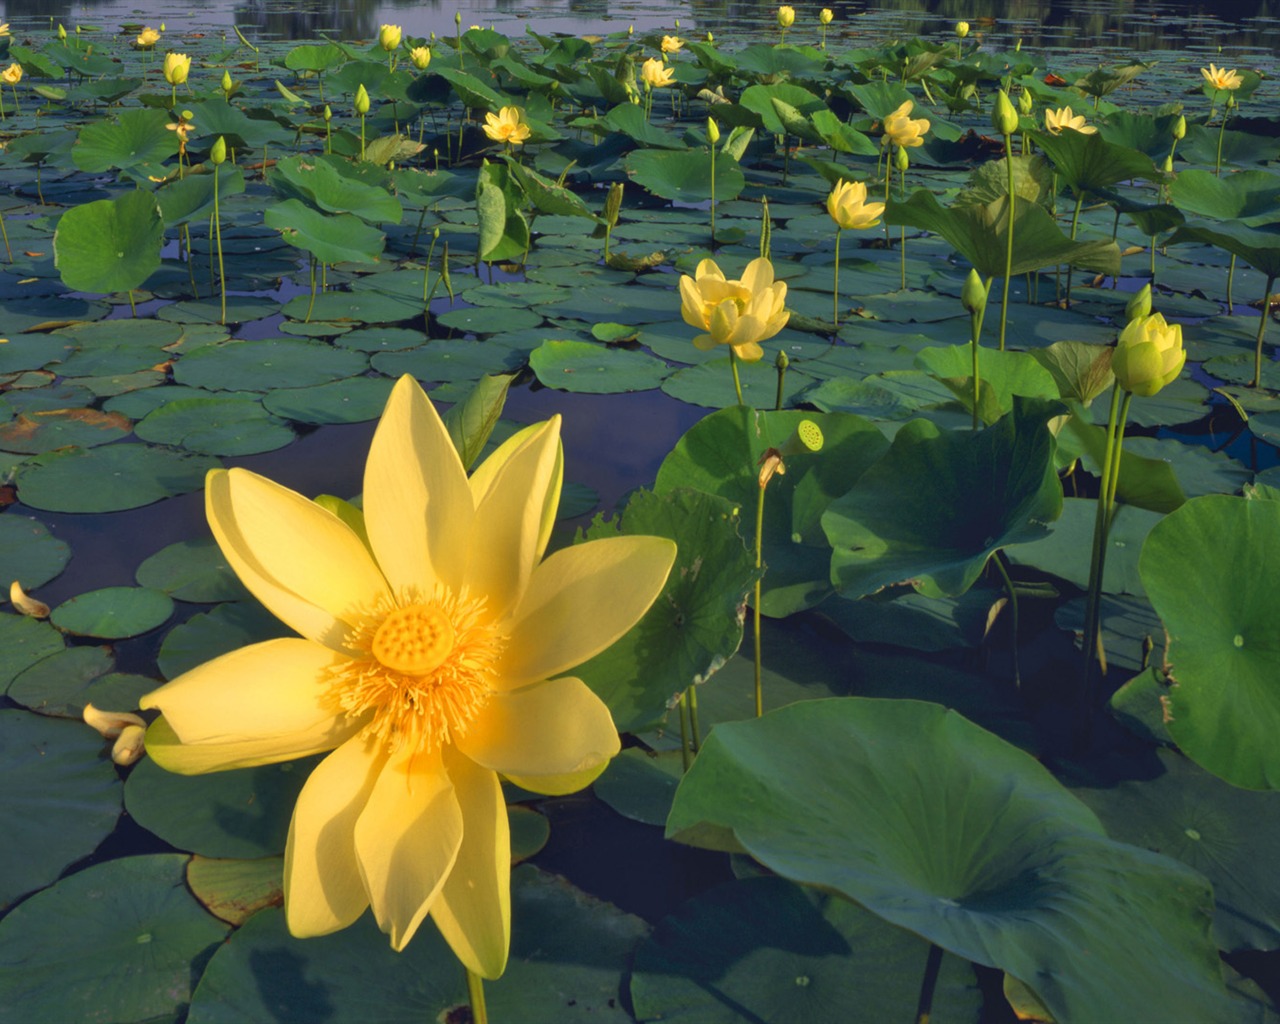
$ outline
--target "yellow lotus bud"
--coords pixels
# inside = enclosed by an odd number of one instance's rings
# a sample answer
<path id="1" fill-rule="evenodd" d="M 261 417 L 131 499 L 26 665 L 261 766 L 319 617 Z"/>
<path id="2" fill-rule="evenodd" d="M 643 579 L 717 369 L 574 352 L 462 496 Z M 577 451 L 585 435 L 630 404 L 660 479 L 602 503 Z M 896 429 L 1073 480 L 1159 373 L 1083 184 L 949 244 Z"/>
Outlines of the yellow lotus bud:
<path id="1" fill-rule="evenodd" d="M 828 8 L 824 8 L 820 11 L 819 20 L 822 25 L 827 25 L 832 22 L 834 15 L 832 10 Z"/>
<path id="2" fill-rule="evenodd" d="M 460 10 L 455 13 L 455 25 L 460 28 L 462 20 L 462 16 Z"/>
<path id="3" fill-rule="evenodd" d="M 57 27 L 57 35 L 58 39 L 65 42 L 67 38 L 67 33 L 64 27 L 60 22 Z"/>
<path id="4" fill-rule="evenodd" d="M 424 70 L 429 66 L 432 55 L 431 50 L 427 47 L 416 47 L 411 49 L 410 54 L 411 63 L 419 70 Z"/>
<path id="5" fill-rule="evenodd" d="M 614 182 L 610 187 L 605 204 L 604 219 L 610 227 L 616 226 L 623 200 L 624 186 L 622 182 Z"/>
<path id="6" fill-rule="evenodd" d="M 360 84 L 357 91 L 354 102 L 354 108 L 357 115 L 363 115 L 367 114 L 370 108 L 370 98 L 364 85 Z"/>
<path id="7" fill-rule="evenodd" d="M 991 116 L 992 125 L 999 134 L 1006 136 L 1010 136 L 1016 132 L 1019 124 L 1018 114 L 1004 89 L 1000 89 L 997 93 Z"/>
<path id="8" fill-rule="evenodd" d="M 1015 52 L 1020 52 L 1022 44 L 1022 40 L 1023 39 L 1019 38 L 1015 46 Z"/>
<path id="9" fill-rule="evenodd" d="M 1187 130 L 1187 124 L 1185 116 L 1180 115 L 1174 123 L 1172 127 L 1172 135 L 1175 140 L 1181 140 L 1186 136 Z"/>
<path id="10" fill-rule="evenodd" d="M 10 601 L 16 611 L 26 616 L 41 619 L 48 618 L 50 611 L 49 606 L 43 602 L 28 595 L 17 580 L 11 583 L 10 594 Z"/>
<path id="11" fill-rule="evenodd" d="M 976 314 L 985 308 L 988 298 L 988 292 L 981 278 L 976 269 L 971 269 L 962 289 L 961 300 L 965 310 L 971 314 Z"/>
<path id="12" fill-rule="evenodd" d="M 714 36 L 709 30 L 706 34 L 705 39 L 706 43 L 710 44 L 714 43 Z"/>
<path id="13" fill-rule="evenodd" d="M 958 21 L 956 24 L 954 29 L 956 36 L 960 39 L 966 38 L 970 30 L 970 24 L 966 21 Z"/>
<path id="14" fill-rule="evenodd" d="M 1157 313 L 1130 321 L 1121 333 L 1112 360 L 1112 369 L 1121 388 L 1135 395 L 1149 397 L 1156 394 L 1180 375 L 1186 360 L 1180 324 L 1168 325 L 1161 314 Z"/>
<path id="15" fill-rule="evenodd" d="M 229 97 L 234 88 L 234 83 L 229 73 L 229 70 L 224 69 L 224 73 L 222 77 L 221 86 L 223 92 Z"/>
<path id="16" fill-rule="evenodd" d="M 163 71 L 165 79 L 173 86 L 180 85 L 186 82 L 190 72 L 191 58 L 187 55 L 170 51 L 165 56 Z"/>
<path id="17" fill-rule="evenodd" d="M 905 173 L 909 168 L 909 157 L 905 147 L 900 146 L 896 149 L 895 156 L 895 168 L 901 173 Z"/>
<path id="18" fill-rule="evenodd" d="M 223 136 L 219 136 L 213 145 L 210 152 L 210 158 L 214 165 L 217 166 L 225 162 L 227 158 L 227 145 Z"/>
<path id="19" fill-rule="evenodd" d="M 390 52 L 396 50 L 400 45 L 402 38 L 402 27 L 398 25 L 383 24 L 379 31 L 379 44 L 384 51 Z"/>
<path id="20" fill-rule="evenodd" d="M 324 106 L 324 117 L 325 121 L 329 121 L 333 119 L 333 111 L 329 109 L 329 104 L 326 103 Z"/>
<path id="21" fill-rule="evenodd" d="M 780 27 L 785 28 L 791 27 L 794 23 L 796 15 L 793 7 L 784 5 L 779 7 L 777 11 L 777 21 Z"/>
<path id="22" fill-rule="evenodd" d="M 1173 161 L 1172 154 L 1168 154 L 1165 158 L 1163 166 L 1163 171 L 1167 174 L 1173 174 Z"/>
<path id="23" fill-rule="evenodd" d="M 707 132 L 710 143 L 714 146 L 718 143 L 721 137 L 721 132 L 714 118 L 708 116 L 707 121 Z"/>
<path id="24" fill-rule="evenodd" d="M 1029 90 L 1024 89 L 1019 95 L 1018 108 L 1020 113 L 1024 116 L 1030 116 L 1034 108 L 1034 98 L 1032 94 Z"/>
<path id="25" fill-rule="evenodd" d="M 1152 290 L 1149 283 L 1133 295 L 1125 307 L 1126 322 L 1147 317 L 1151 314 L 1152 306 Z"/>

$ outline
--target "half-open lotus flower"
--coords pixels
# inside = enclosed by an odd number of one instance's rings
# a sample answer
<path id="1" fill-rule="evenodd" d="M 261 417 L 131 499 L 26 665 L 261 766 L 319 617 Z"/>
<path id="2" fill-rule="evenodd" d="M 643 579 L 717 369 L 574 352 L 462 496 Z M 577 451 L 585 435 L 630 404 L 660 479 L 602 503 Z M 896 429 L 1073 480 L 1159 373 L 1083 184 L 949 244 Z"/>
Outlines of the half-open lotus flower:
<path id="1" fill-rule="evenodd" d="M 1059 135 L 1065 128 L 1083 134 L 1094 134 L 1098 131 L 1095 126 L 1087 125 L 1085 115 L 1075 115 L 1071 107 L 1067 106 L 1057 110 L 1045 109 L 1045 127 L 1048 134 Z"/>
<path id="2" fill-rule="evenodd" d="M 883 126 L 886 140 L 904 149 L 923 146 L 923 137 L 930 127 L 929 119 L 913 119 L 909 117 L 914 105 L 913 101 L 907 100 L 884 119 Z"/>
<path id="3" fill-rule="evenodd" d="M 1216 90 L 1233 91 L 1239 89 L 1243 82 L 1243 78 L 1236 70 L 1223 68 L 1217 68 L 1215 64 L 1211 63 L 1208 69 L 1203 68 L 1199 69 L 1206 82 Z"/>
<path id="4" fill-rule="evenodd" d="M 693 278 L 684 275 L 680 281 L 683 320 L 690 325 L 709 332 L 694 338 L 695 347 L 708 351 L 718 345 L 730 345 L 740 359 L 751 362 L 760 360 L 764 353 L 759 343 L 775 336 L 788 322 L 790 314 L 784 307 L 787 288 L 785 282 L 775 282 L 772 264 L 767 258 L 758 258 L 749 263 L 741 279 L 728 281 L 712 259 L 701 260 Z"/>

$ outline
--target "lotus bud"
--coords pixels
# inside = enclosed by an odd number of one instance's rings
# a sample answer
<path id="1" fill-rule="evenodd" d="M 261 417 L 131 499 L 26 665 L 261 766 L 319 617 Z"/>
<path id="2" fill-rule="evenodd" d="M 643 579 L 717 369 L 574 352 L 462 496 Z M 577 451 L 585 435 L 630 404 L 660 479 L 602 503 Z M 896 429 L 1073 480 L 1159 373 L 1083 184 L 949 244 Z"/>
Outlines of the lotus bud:
<path id="1" fill-rule="evenodd" d="M 138 761 L 145 753 L 145 734 L 146 730 L 144 725 L 128 725 L 123 729 L 113 745 L 111 757 L 114 763 L 123 766 L 131 765 Z"/>
<path id="2" fill-rule="evenodd" d="M 628 28 L 628 36 L 632 36 L 634 33 L 634 26 L 632 23 Z"/>
<path id="3" fill-rule="evenodd" d="M 790 28 L 794 23 L 796 15 L 793 7 L 784 5 L 779 7 L 777 11 L 777 22 L 781 28 Z"/>
<path id="4" fill-rule="evenodd" d="M 1125 307 L 1126 322 L 1147 317 L 1151 314 L 1152 306 L 1152 286 L 1148 283 L 1135 293 Z"/>
<path id="5" fill-rule="evenodd" d="M 380 27 L 379 34 L 379 44 L 384 51 L 390 52 L 396 50 L 400 45 L 402 38 L 402 26 L 385 24 Z"/>
<path id="6" fill-rule="evenodd" d="M 162 21 L 160 24 L 160 30 L 163 34 L 163 32 L 167 31 L 166 24 Z"/>
<path id="7" fill-rule="evenodd" d="M 960 39 L 965 39 L 970 31 L 970 24 L 966 21 L 958 21 L 955 25 L 954 31 L 956 36 Z"/>
<path id="8" fill-rule="evenodd" d="M 225 162 L 227 158 L 227 145 L 223 136 L 219 136 L 213 145 L 210 152 L 210 158 L 214 165 L 217 166 Z"/>
<path id="9" fill-rule="evenodd" d="M 12 581 L 9 595 L 11 603 L 16 611 L 26 616 L 41 619 L 48 618 L 51 610 L 47 604 L 28 595 L 22 587 L 19 581 Z"/>
<path id="10" fill-rule="evenodd" d="M 1172 135 L 1175 140 L 1181 140 L 1186 137 L 1187 129 L 1187 124 L 1185 116 L 1180 115 L 1173 124 L 1172 129 Z"/>
<path id="11" fill-rule="evenodd" d="M 419 70 L 424 70 L 429 66 L 432 54 L 430 49 L 426 47 L 415 47 L 410 52 L 410 59 L 415 68 Z"/>
<path id="12" fill-rule="evenodd" d="M 187 80 L 190 71 L 191 59 L 188 55 L 174 52 L 170 52 L 165 55 L 163 70 L 165 79 L 173 86 L 184 84 Z"/>
<path id="13" fill-rule="evenodd" d="M 971 269 L 962 289 L 961 300 L 966 311 L 975 316 L 986 307 L 988 295 L 987 289 L 976 269 Z"/>
<path id="14" fill-rule="evenodd" d="M 1034 106 L 1034 98 L 1032 94 L 1029 90 L 1023 89 L 1019 95 L 1018 108 L 1020 113 L 1024 116 L 1031 116 Z"/>
<path id="15" fill-rule="evenodd" d="M 714 44 L 714 37 L 712 33 L 708 31 L 705 38 L 706 43 L 710 44 Z"/>
<path id="16" fill-rule="evenodd" d="M 789 368 L 789 358 L 785 351 L 779 350 L 775 358 L 775 368 L 784 371 Z"/>
<path id="17" fill-rule="evenodd" d="M 905 147 L 900 146 L 896 148 L 895 159 L 895 168 L 901 173 L 905 173 L 909 167 L 909 157 Z"/>
<path id="18" fill-rule="evenodd" d="M 1015 46 L 1015 52 L 1020 52 L 1022 44 L 1022 40 L 1023 39 L 1019 38 Z"/>
<path id="19" fill-rule="evenodd" d="M 721 137 L 721 132 L 714 118 L 708 116 L 707 123 L 707 134 L 712 146 L 717 145 Z"/>
<path id="20" fill-rule="evenodd" d="M 330 107 L 327 103 L 324 108 L 323 115 L 324 120 L 328 123 L 332 117 L 332 112 Z"/>
<path id="21" fill-rule="evenodd" d="M 461 24 L 462 20 L 462 16 L 460 11 L 455 11 L 455 25 L 460 29 Z"/>
<path id="22" fill-rule="evenodd" d="M 222 77 L 221 89 L 228 98 L 234 90 L 234 84 L 228 70 L 224 69 L 224 73 Z"/>
<path id="23" fill-rule="evenodd" d="M 354 108 L 357 114 L 362 116 L 367 114 L 370 109 L 370 98 L 364 85 L 360 83 L 355 97 Z"/>
<path id="24" fill-rule="evenodd" d="M 828 8 L 824 8 L 820 11 L 819 18 L 819 22 L 823 25 L 827 25 L 831 23 L 834 17 L 833 11 Z"/>
<path id="25" fill-rule="evenodd" d="M 67 33 L 64 27 L 60 22 L 57 27 L 57 36 L 59 40 L 65 42 L 67 38 Z"/>
<path id="26" fill-rule="evenodd" d="M 680 26 L 680 21 L 678 18 L 674 20 L 674 28 L 679 30 Z"/>
<path id="27" fill-rule="evenodd" d="M 997 93 L 991 116 L 992 125 L 998 133 L 1004 136 L 1010 136 L 1017 131 L 1019 124 L 1018 114 L 1004 89 L 1000 89 Z"/>
<path id="28" fill-rule="evenodd" d="M 1167 174 L 1173 174 L 1173 159 L 1172 154 L 1168 154 L 1165 158 L 1163 166 L 1163 171 Z"/>
<path id="29" fill-rule="evenodd" d="M 1156 394 L 1180 375 L 1186 360 L 1180 324 L 1168 325 L 1161 314 L 1157 313 L 1142 318 L 1131 320 L 1121 333 L 1112 360 L 1112 368 L 1119 386 L 1134 395 L 1149 397 Z"/>
<path id="30" fill-rule="evenodd" d="M 610 187 L 605 204 L 604 219 L 611 228 L 616 225 L 620 212 L 623 199 L 624 187 L 623 182 L 614 182 Z"/>

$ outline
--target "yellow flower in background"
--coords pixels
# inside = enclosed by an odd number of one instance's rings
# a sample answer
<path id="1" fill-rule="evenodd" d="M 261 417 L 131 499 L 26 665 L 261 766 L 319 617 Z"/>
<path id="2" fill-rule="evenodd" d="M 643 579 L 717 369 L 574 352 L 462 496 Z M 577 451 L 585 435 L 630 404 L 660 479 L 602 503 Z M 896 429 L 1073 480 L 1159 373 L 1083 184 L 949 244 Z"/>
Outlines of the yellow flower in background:
<path id="1" fill-rule="evenodd" d="M 23 77 L 23 69 L 20 63 L 13 63 L 0 74 L 0 78 L 5 83 L 15 86 L 20 82 Z"/>
<path id="2" fill-rule="evenodd" d="M 679 52 L 685 43 L 679 36 L 664 35 L 661 42 L 661 51 L 665 54 L 674 54 Z"/>
<path id="3" fill-rule="evenodd" d="M 140 34 L 136 38 L 135 43 L 138 48 L 143 49 L 152 49 L 161 37 L 160 33 L 154 29 L 149 27 L 144 27 Z"/>
<path id="4" fill-rule="evenodd" d="M 164 78 L 173 86 L 179 85 L 186 82 L 190 72 L 191 58 L 187 55 L 170 51 L 165 56 L 163 68 Z"/>
<path id="5" fill-rule="evenodd" d="M 379 34 L 379 44 L 384 51 L 390 52 L 395 50 L 400 46 L 402 38 L 402 26 L 385 24 L 380 27 Z"/>
<path id="6" fill-rule="evenodd" d="M 410 62 L 419 70 L 425 70 L 429 65 L 432 57 L 431 50 L 427 47 L 415 47 L 410 50 Z"/>
<path id="7" fill-rule="evenodd" d="M 794 23 L 796 15 L 793 7 L 784 5 L 777 8 L 777 19 L 778 25 L 782 28 L 790 28 Z"/>
<path id="8" fill-rule="evenodd" d="M 823 25 L 827 25 L 831 23 L 834 17 L 833 11 L 828 8 L 823 8 L 819 14 L 819 22 Z"/>
<path id="9" fill-rule="evenodd" d="M 305 783 L 294 810 L 285 853 L 285 908 L 288 927 L 299 938 L 327 934 L 351 925 L 369 905 L 394 949 L 402 950 L 429 914 L 466 969 L 490 979 L 505 969 L 510 935 L 510 839 L 499 775 L 540 794 L 576 792 L 596 778 L 620 749 L 608 708 L 583 682 L 565 673 L 611 645 L 638 621 L 661 592 L 675 557 L 675 545 L 666 538 L 623 536 L 574 545 L 544 558 L 564 476 L 559 417 L 525 428 L 506 441 L 468 478 L 444 424 L 419 385 L 408 375 L 396 383 L 374 436 L 365 469 L 362 513 L 344 503 L 339 515 L 247 469 L 213 470 L 207 478 L 206 507 L 212 530 L 229 564 L 252 593 L 299 636 L 252 644 L 197 667 L 144 697 L 141 706 L 163 712 L 147 733 L 147 751 L 163 768 L 188 774 L 273 763 L 331 750 Z"/>
<path id="10" fill-rule="evenodd" d="M 1112 360 L 1112 369 L 1121 388 L 1138 396 L 1149 397 L 1154 395 L 1179 376 L 1185 363 L 1181 324 L 1168 325 L 1159 312 L 1131 320 L 1121 332 Z"/>
<path id="11" fill-rule="evenodd" d="M 0 23 L 0 38 L 6 37 L 10 35 L 10 28 L 9 23 L 5 22 L 6 23 Z"/>
<path id="12" fill-rule="evenodd" d="M 907 100 L 892 113 L 885 118 L 883 124 L 885 142 L 894 144 L 900 147 L 918 147 L 923 145 L 923 135 L 929 131 L 930 123 L 928 119 L 912 119 L 908 117 L 914 106 L 913 101 Z"/>
<path id="13" fill-rule="evenodd" d="M 1084 115 L 1074 115 L 1071 106 L 1054 110 L 1045 109 L 1045 127 L 1048 134 L 1056 135 L 1066 128 L 1084 134 L 1095 134 L 1098 130 L 1093 126 L 1087 125 Z"/>
<path id="14" fill-rule="evenodd" d="M 962 40 L 966 38 L 970 31 L 970 24 L 966 21 L 958 21 L 955 25 L 954 30 L 956 37 Z"/>
<path id="15" fill-rule="evenodd" d="M 831 191 L 826 204 L 828 213 L 841 229 L 862 229 L 876 226 L 885 209 L 884 202 L 867 202 L 868 190 L 864 183 L 841 179 Z"/>
<path id="16" fill-rule="evenodd" d="M 515 145 L 523 144 L 530 136 L 531 132 L 527 124 L 522 122 L 519 109 L 513 106 L 501 107 L 499 114 L 486 113 L 483 129 L 486 135 L 493 141 Z"/>
<path id="17" fill-rule="evenodd" d="M 1243 82 L 1242 76 L 1236 71 L 1217 67 L 1212 62 L 1208 69 L 1200 68 L 1201 73 L 1207 83 L 1215 89 L 1233 91 L 1239 89 Z"/>
<path id="18" fill-rule="evenodd" d="M 728 281 L 712 259 L 703 259 L 696 268 L 695 277 L 681 276 L 682 319 L 688 324 L 709 332 L 694 338 L 695 347 L 708 351 L 718 345 L 730 345 L 741 360 L 759 361 L 764 353 L 759 343 L 775 336 L 788 322 L 790 314 L 785 308 L 786 282 L 774 282 L 773 264 L 763 256 L 748 264 L 741 279 Z"/>
<path id="19" fill-rule="evenodd" d="M 674 80 L 674 73 L 672 69 L 668 68 L 659 60 L 655 58 L 650 58 L 643 63 L 641 69 L 641 77 L 646 86 L 650 88 L 660 88 L 672 85 Z"/>

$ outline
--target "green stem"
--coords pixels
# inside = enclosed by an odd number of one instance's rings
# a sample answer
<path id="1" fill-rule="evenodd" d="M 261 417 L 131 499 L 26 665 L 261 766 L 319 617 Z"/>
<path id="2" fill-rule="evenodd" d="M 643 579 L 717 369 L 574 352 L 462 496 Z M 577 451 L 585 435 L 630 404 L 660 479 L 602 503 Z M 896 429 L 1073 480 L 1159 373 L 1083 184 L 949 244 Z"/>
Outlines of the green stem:
<path id="1" fill-rule="evenodd" d="M 473 1024 L 488 1024 L 488 1019 L 483 987 L 483 981 L 480 976 L 467 969 L 467 984 Z"/>
<path id="2" fill-rule="evenodd" d="M 1095 514 L 1095 522 L 1085 611 L 1082 684 L 1082 712 L 1088 721 L 1091 717 L 1093 702 L 1092 671 L 1098 643 L 1099 608 L 1110 512 L 1107 502 L 1112 492 L 1110 477 L 1117 437 L 1116 426 L 1120 408 L 1122 387 L 1117 383 L 1113 388 L 1109 412 L 1104 454 L 1100 468 L 1099 494 Z"/>
<path id="3" fill-rule="evenodd" d="M 1007 314 L 1014 246 L 1014 226 L 1016 207 L 1016 199 L 1014 181 L 1014 172 L 1012 160 L 1012 135 L 1004 135 L 1008 183 L 1008 225 L 1005 270 L 1002 295 L 1001 318 L 999 341 L 999 350 L 1004 352 L 1006 343 Z"/>
<path id="4" fill-rule="evenodd" d="M 934 993 L 941 968 L 943 951 L 941 947 L 935 944 L 930 944 L 920 990 L 915 1020 L 917 1024 L 929 1024 L 931 1016 L 931 1010 Z"/>
<path id="5" fill-rule="evenodd" d="M 746 405 L 743 397 L 738 366 L 738 358 L 736 354 L 736 350 L 730 347 L 730 364 L 738 405 Z"/>
<path id="6" fill-rule="evenodd" d="M 980 347 L 979 341 L 985 314 L 985 305 L 971 314 L 971 339 L 973 394 L 972 427 L 975 431 L 979 428 L 980 379 L 979 356 Z"/>
<path id="7" fill-rule="evenodd" d="M 1223 142 L 1228 111 L 1224 109 L 1223 117 L 1220 123 L 1220 127 L 1217 141 L 1215 167 L 1215 176 L 1220 176 L 1222 155 Z"/>
<path id="8" fill-rule="evenodd" d="M 363 163 L 365 159 L 365 115 L 361 113 L 361 140 L 360 159 Z M 264 176 L 265 174 L 265 158 L 264 160 Z"/>
<path id="9" fill-rule="evenodd" d="M 900 241 L 900 259 L 901 273 L 900 290 L 905 291 L 907 286 L 906 279 L 906 257 L 905 253 L 906 243 L 906 225 L 901 226 Z M 900 198 L 905 202 L 906 194 L 905 172 L 899 174 L 900 190 Z"/>
<path id="10" fill-rule="evenodd" d="M 711 194 L 710 209 L 710 221 L 711 247 L 714 252 L 715 246 L 715 212 L 716 208 L 715 185 L 715 167 L 716 147 L 714 141 L 710 145 L 710 166 L 711 170 L 710 189 Z"/>
<path id="11" fill-rule="evenodd" d="M 133 289 L 129 289 L 127 293 L 131 309 L 131 314 L 133 318 L 137 317 L 136 307 Z"/>
<path id="12" fill-rule="evenodd" d="M 2 212 L 0 212 L 0 236 L 2 234 L 8 262 L 12 263 L 13 259 L 8 236 Z"/>
<path id="13" fill-rule="evenodd" d="M 992 559 L 1004 584 L 1008 596 L 1012 618 L 1012 656 L 1015 686 L 1020 688 L 1021 684 L 1018 647 L 1019 625 L 1019 615 L 1017 593 L 1008 572 L 1001 559 L 1000 552 L 996 551 L 993 555 Z"/>
<path id="14" fill-rule="evenodd" d="M 310 322 L 316 296 L 316 275 L 315 271 L 316 265 L 316 258 L 312 255 L 310 261 L 310 301 L 306 317 L 304 322 Z"/>
<path id="15" fill-rule="evenodd" d="M 1256 387 L 1260 385 L 1260 381 L 1262 366 L 1262 354 L 1264 337 L 1268 320 L 1270 315 L 1270 296 L 1276 279 L 1275 275 L 1269 275 L 1267 281 L 1262 307 L 1260 313 L 1260 322 L 1256 338 L 1255 357 L 1255 372 L 1251 386 Z"/>
<path id="16" fill-rule="evenodd" d="M 1226 289 L 1227 295 L 1228 315 L 1234 315 L 1233 290 L 1234 273 L 1236 265 L 1236 255 L 1232 254 L 1230 258 Z"/>
<path id="17" fill-rule="evenodd" d="M 697 684 L 695 683 L 688 687 L 687 691 L 691 742 L 693 754 L 697 753 L 701 745 L 697 698 Z"/>
<path id="18" fill-rule="evenodd" d="M 761 634 L 761 613 L 762 581 L 759 575 L 763 567 L 762 549 L 763 545 L 763 527 L 765 492 L 765 486 L 758 486 L 758 494 L 755 529 L 755 567 L 757 571 L 757 579 L 754 586 L 753 615 L 753 654 L 755 715 L 760 718 L 763 713 Z"/>
<path id="19" fill-rule="evenodd" d="M 226 286 L 220 226 L 219 191 L 219 168 L 215 165 L 213 169 L 214 199 L 214 214 L 215 234 L 218 262 L 218 272 L 221 295 L 221 313 L 220 324 L 225 325 L 226 321 Z"/>
<path id="20" fill-rule="evenodd" d="M 688 716 L 687 690 L 681 692 L 678 701 L 678 711 L 681 741 L 682 768 L 686 773 L 692 765 L 692 753 L 690 743 Z"/>
<path id="21" fill-rule="evenodd" d="M 833 295 L 833 322 L 837 331 L 839 327 L 839 278 L 840 256 L 840 244 L 842 229 L 838 226 L 836 231 Z"/>
<path id="22" fill-rule="evenodd" d="M 1084 199 L 1084 194 L 1082 190 L 1077 195 L 1071 224 L 1070 239 L 1075 242 L 1077 236 L 1078 222 Z M 1072 289 L 1073 265 L 1068 262 L 1067 273 L 1066 302 L 1068 307 L 1071 305 Z"/>

